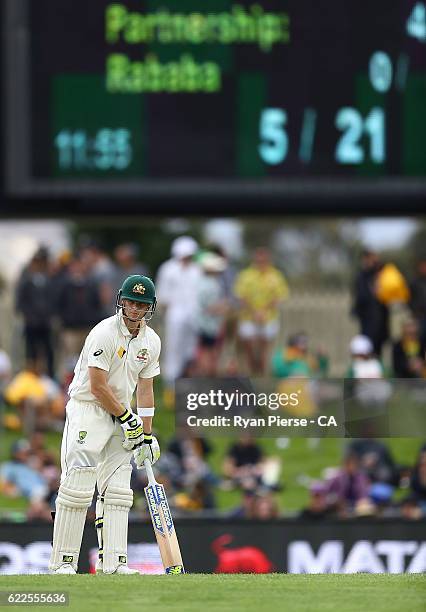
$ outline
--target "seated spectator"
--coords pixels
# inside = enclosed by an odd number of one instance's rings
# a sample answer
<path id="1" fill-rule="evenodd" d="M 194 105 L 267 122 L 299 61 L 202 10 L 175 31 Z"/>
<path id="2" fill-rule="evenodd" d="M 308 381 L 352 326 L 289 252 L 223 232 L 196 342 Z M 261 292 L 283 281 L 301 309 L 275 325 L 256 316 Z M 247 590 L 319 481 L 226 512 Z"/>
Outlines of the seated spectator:
<path id="1" fill-rule="evenodd" d="M 403 518 L 409 520 L 419 520 L 426 517 L 426 510 L 422 511 L 422 509 L 415 494 L 411 494 L 399 501 L 399 515 Z"/>
<path id="2" fill-rule="evenodd" d="M 368 497 L 369 488 L 370 484 L 367 476 L 361 468 L 358 457 L 354 453 L 350 453 L 345 456 L 343 466 L 326 483 L 328 500 L 329 506 L 333 507 L 341 517 L 350 516 L 359 501 Z"/>
<path id="3" fill-rule="evenodd" d="M 278 378 L 323 376 L 327 373 L 328 367 L 328 358 L 321 352 L 315 355 L 309 352 L 308 347 L 308 337 L 303 331 L 288 337 L 287 347 L 284 350 L 280 348 L 274 354 L 272 360 L 272 375 Z"/>
<path id="4" fill-rule="evenodd" d="M 253 488 L 243 488 L 240 505 L 235 508 L 229 513 L 228 518 L 248 519 L 267 520 L 278 518 L 279 514 L 278 507 L 274 491 L 268 488 L 262 486 Z"/>
<path id="5" fill-rule="evenodd" d="M 41 471 L 45 466 L 57 465 L 58 461 L 54 453 L 46 448 L 45 434 L 41 429 L 36 429 L 31 435 L 29 439 L 30 447 L 30 465 L 36 469 Z"/>
<path id="6" fill-rule="evenodd" d="M 199 282 L 198 293 L 198 331 L 199 335 L 198 364 L 198 371 L 200 376 L 216 376 L 221 344 L 221 337 L 225 318 L 228 308 L 228 304 L 224 297 L 220 274 L 226 269 L 226 260 L 212 253 L 206 253 L 201 260 L 202 275 Z"/>
<path id="7" fill-rule="evenodd" d="M 299 514 L 299 518 L 304 519 L 309 519 L 320 520 L 332 515 L 332 511 L 329 506 L 327 496 L 327 487 L 325 483 L 321 481 L 313 481 L 309 490 L 309 499 L 308 506 L 303 509 Z"/>
<path id="8" fill-rule="evenodd" d="M 252 518 L 265 521 L 278 518 L 279 512 L 277 501 L 274 492 L 266 488 L 262 487 L 256 492 L 252 509 Z"/>
<path id="9" fill-rule="evenodd" d="M 15 376 L 5 389 L 4 396 L 6 402 L 17 409 L 21 422 L 26 431 L 33 431 L 37 422 L 37 427 L 41 429 L 47 429 L 51 427 L 62 427 L 65 407 L 65 398 L 59 386 L 50 378 L 42 374 L 38 364 L 29 365 Z"/>
<path id="10" fill-rule="evenodd" d="M 0 466 L 0 492 L 4 495 L 10 497 L 16 497 L 23 496 L 29 500 L 28 519 L 39 518 L 50 519 L 50 510 L 48 505 L 45 500 L 49 490 L 48 484 L 45 477 L 36 470 L 28 465 L 30 454 L 30 445 L 27 440 L 21 439 L 14 443 L 11 450 L 11 459 Z"/>
<path id="11" fill-rule="evenodd" d="M 415 496 L 423 512 L 426 514 L 426 443 L 420 450 L 418 458 L 412 474 L 410 486 L 412 492 Z"/>
<path id="12" fill-rule="evenodd" d="M 210 445 L 204 438 L 198 437 L 194 437 L 189 431 L 181 429 L 178 433 L 177 437 L 172 440 L 168 446 L 167 453 L 173 457 L 175 468 L 169 475 L 172 485 L 178 490 L 183 490 L 186 497 L 181 499 L 182 507 L 186 505 L 188 509 L 214 508 L 215 504 L 212 487 L 216 483 L 216 479 L 207 462 L 207 458 L 212 449 Z M 178 503 L 179 498 L 175 500 Z"/>
<path id="13" fill-rule="evenodd" d="M 348 370 L 346 374 L 347 378 L 363 379 L 368 378 L 383 378 L 385 374 L 383 366 L 381 362 L 374 354 L 373 343 L 367 336 L 362 335 L 358 335 L 351 339 L 350 346 L 351 362 Z"/>
<path id="14" fill-rule="evenodd" d="M 261 448 L 248 432 L 239 438 L 239 440 L 229 449 L 223 465 L 223 472 L 226 478 L 230 479 L 232 486 L 240 486 L 244 489 L 248 489 L 255 490 L 260 483 L 263 471 L 263 453 Z"/>
<path id="15" fill-rule="evenodd" d="M 418 323 L 414 320 L 408 320 L 403 324 L 401 337 L 398 341 L 394 343 L 392 352 L 394 376 L 398 378 L 420 378 L 426 376 L 426 370 L 425 355 L 426 347 L 420 336 Z"/>
<path id="16" fill-rule="evenodd" d="M 60 482 L 60 471 L 57 458 L 54 453 L 46 448 L 45 435 L 43 431 L 37 430 L 30 435 L 30 456 L 28 461 L 28 465 L 38 470 L 46 480 L 49 488 L 45 501 L 49 504 L 51 510 L 55 512 L 55 502 Z"/>
<path id="17" fill-rule="evenodd" d="M 239 505 L 231 510 L 228 515 L 228 518 L 237 519 L 253 519 L 253 512 L 255 496 L 255 488 L 243 488 L 241 492 L 241 499 Z"/>
<path id="18" fill-rule="evenodd" d="M 346 374 L 347 381 L 345 386 L 345 390 L 349 397 L 356 400 L 360 406 L 370 409 L 370 414 L 374 410 L 383 408 L 390 397 L 392 393 L 392 387 L 389 381 L 383 380 L 385 376 L 385 371 L 381 362 L 374 354 L 372 341 L 366 336 L 358 335 L 351 340 L 350 344 L 351 360 L 349 368 Z M 352 435 L 353 438 L 365 437 L 360 430 L 357 435 Z M 351 382 L 350 379 L 359 381 L 357 383 Z"/>
<path id="19" fill-rule="evenodd" d="M 389 450 L 387 446 L 381 442 L 370 437 L 369 439 L 355 439 L 348 445 L 348 452 L 355 455 L 358 459 L 361 467 L 368 476 L 371 482 L 379 482 L 391 484 L 395 486 L 399 485 L 399 471 L 396 466 Z"/>
<path id="20" fill-rule="evenodd" d="M 377 482 L 372 484 L 369 490 L 368 497 L 372 504 L 374 504 L 374 515 L 378 517 L 390 518 L 396 516 L 397 510 L 392 505 L 392 498 L 394 493 L 394 489 L 390 484 L 379 482 Z"/>

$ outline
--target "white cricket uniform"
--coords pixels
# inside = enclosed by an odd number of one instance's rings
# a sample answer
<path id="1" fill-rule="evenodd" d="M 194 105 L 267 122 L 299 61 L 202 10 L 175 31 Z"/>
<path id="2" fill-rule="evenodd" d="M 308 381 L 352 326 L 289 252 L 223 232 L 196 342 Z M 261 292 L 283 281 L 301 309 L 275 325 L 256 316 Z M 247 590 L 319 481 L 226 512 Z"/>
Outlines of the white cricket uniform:
<path id="1" fill-rule="evenodd" d="M 111 476 L 121 465 L 129 465 L 132 453 L 123 449 L 122 444 L 124 437 L 121 426 L 101 405 L 90 389 L 89 367 L 96 367 L 108 372 L 107 381 L 117 398 L 126 408 L 130 407 L 131 401 L 139 378 L 150 378 L 160 374 L 159 359 L 161 345 L 160 338 L 153 329 L 143 324 L 137 336 L 133 337 L 123 321 L 122 312 L 102 321 L 93 328 L 87 337 L 74 372 L 74 377 L 69 389 L 70 399 L 66 408 L 66 419 L 61 448 L 61 483 L 73 467 L 96 466 L 98 491 L 102 494 Z"/>
<path id="2" fill-rule="evenodd" d="M 156 282 L 156 292 L 159 305 L 166 306 L 164 337 L 164 345 L 162 365 L 163 378 L 168 385 L 172 385 L 177 377 L 181 376 L 185 367 L 194 357 L 197 345 L 198 333 L 197 321 L 198 317 L 198 293 L 201 274 L 199 265 L 193 262 L 185 265 L 177 259 L 173 258 L 160 265 Z"/>

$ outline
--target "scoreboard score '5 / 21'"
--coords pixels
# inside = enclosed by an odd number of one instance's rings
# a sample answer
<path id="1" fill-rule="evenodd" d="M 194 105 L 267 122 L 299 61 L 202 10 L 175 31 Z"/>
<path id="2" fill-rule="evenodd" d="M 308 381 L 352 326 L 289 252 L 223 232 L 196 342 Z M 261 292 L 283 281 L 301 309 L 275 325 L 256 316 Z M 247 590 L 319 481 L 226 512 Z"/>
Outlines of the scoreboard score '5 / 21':
<path id="1" fill-rule="evenodd" d="M 7 171 L 9 191 L 16 193 L 25 186 L 35 186 L 38 193 L 53 191 L 66 193 L 76 187 L 84 194 L 153 190 L 168 181 L 187 186 L 228 185 L 285 185 L 288 178 L 306 181 L 332 177 L 355 183 L 380 178 L 426 181 L 426 3 L 414 0 L 392 2 L 377 0 L 368 6 L 355 0 L 329 0 L 326 4 L 308 0 L 228 0 L 195 2 L 188 0 L 91 0 L 62 0 L 61 4 L 50 0 L 9 0 L 7 16 L 10 21 L 9 54 L 17 57 L 8 109 L 8 142 L 15 165 L 25 147 L 29 150 L 20 168 Z M 28 36 L 18 37 L 18 28 L 24 28 Z"/>

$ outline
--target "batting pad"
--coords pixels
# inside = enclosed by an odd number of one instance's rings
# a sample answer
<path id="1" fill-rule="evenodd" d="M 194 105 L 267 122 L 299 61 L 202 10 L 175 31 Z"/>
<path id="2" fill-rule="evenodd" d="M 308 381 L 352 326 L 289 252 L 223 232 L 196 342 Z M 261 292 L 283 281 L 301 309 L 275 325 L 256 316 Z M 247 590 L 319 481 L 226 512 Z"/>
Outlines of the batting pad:
<path id="1" fill-rule="evenodd" d="M 49 570 L 54 570 L 63 564 L 70 563 L 77 572 L 78 560 L 87 511 L 93 498 L 96 479 L 96 467 L 83 467 L 72 469 L 60 486 L 56 502 L 56 512 L 54 525 L 53 548 L 49 565 Z"/>
<path id="2" fill-rule="evenodd" d="M 103 531 L 102 535 L 103 553 L 103 573 L 113 573 L 119 565 L 127 563 L 128 514 L 133 502 L 133 492 L 130 488 L 130 481 L 132 469 L 131 465 L 122 466 L 114 473 L 109 482 L 105 491 L 104 498 Z"/>

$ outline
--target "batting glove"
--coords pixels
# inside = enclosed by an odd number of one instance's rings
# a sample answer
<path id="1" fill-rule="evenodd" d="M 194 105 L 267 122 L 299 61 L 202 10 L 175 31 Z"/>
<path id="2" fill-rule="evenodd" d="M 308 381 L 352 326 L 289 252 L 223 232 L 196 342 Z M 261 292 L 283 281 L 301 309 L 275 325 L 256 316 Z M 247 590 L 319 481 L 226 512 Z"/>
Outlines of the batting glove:
<path id="1" fill-rule="evenodd" d="M 127 409 L 123 414 L 117 417 L 120 424 L 123 430 L 124 436 L 123 448 L 126 450 L 132 450 L 143 442 L 144 436 L 142 419 L 138 415 Z"/>
<path id="2" fill-rule="evenodd" d="M 156 437 L 149 434 L 144 434 L 144 441 L 142 445 L 134 449 L 134 457 L 137 469 L 141 469 L 144 468 L 144 460 L 149 459 L 150 463 L 153 464 L 159 459 L 160 455 L 160 447 L 158 441 Z"/>

